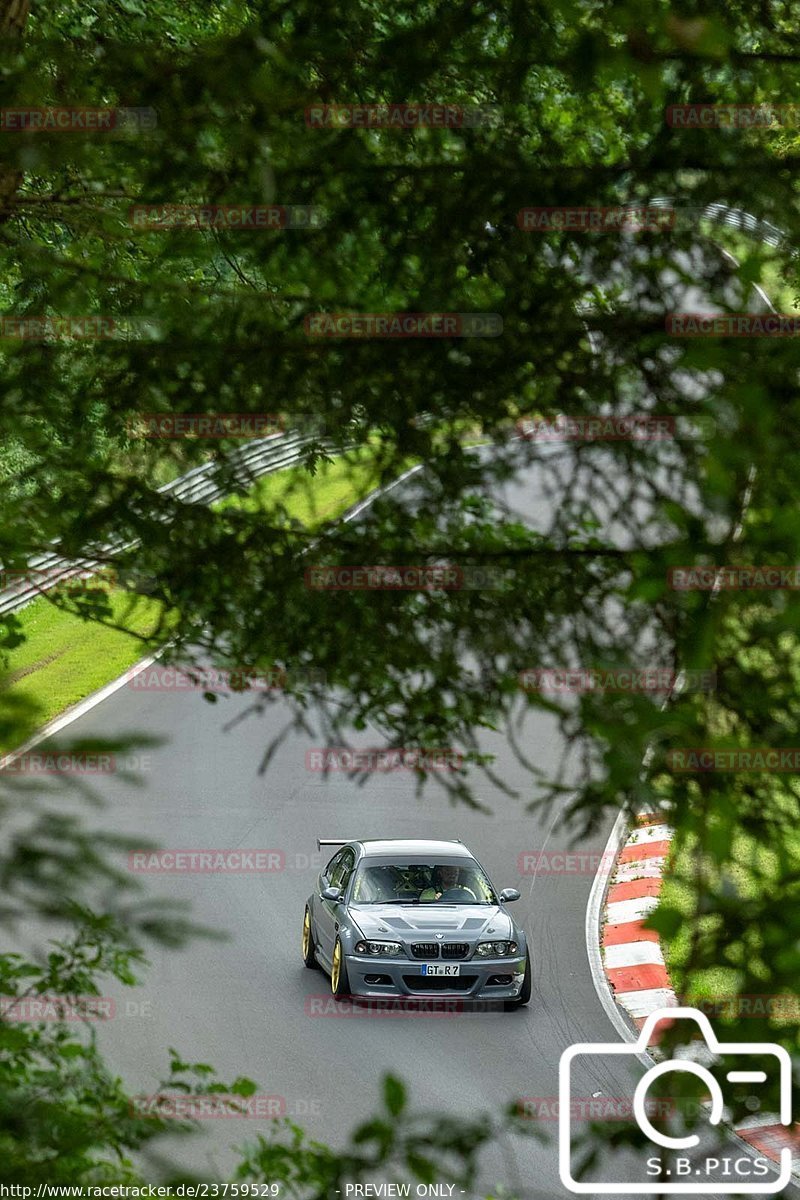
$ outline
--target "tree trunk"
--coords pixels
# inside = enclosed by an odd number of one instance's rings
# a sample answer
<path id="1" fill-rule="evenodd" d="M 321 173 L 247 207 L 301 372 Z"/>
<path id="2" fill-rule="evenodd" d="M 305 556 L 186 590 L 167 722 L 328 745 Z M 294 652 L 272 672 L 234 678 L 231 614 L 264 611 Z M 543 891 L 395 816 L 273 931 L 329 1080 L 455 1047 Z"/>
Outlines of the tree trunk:
<path id="1" fill-rule="evenodd" d="M 21 34 L 27 20 L 31 0 L 0 0 L 0 36 L 15 37 Z"/>
<path id="2" fill-rule="evenodd" d="M 0 37 L 10 39 L 21 37 L 29 14 L 30 0 L 0 0 Z M 22 177 L 22 172 L 16 167 L 0 162 L 0 224 L 5 223 L 12 214 L 15 199 Z"/>

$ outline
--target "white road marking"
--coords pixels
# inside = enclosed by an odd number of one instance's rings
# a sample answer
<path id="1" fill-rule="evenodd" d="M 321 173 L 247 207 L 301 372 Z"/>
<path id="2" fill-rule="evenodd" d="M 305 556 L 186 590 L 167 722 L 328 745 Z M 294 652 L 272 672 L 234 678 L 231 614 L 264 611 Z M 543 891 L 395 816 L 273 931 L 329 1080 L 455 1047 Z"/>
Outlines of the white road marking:
<path id="1" fill-rule="evenodd" d="M 630 922 L 642 919 L 651 913 L 658 905 L 658 897 L 647 896 L 640 898 L 612 903 L 607 906 L 607 924 L 614 925 Z"/>
<path id="2" fill-rule="evenodd" d="M 636 941 L 609 946 L 605 948 L 605 965 L 607 969 L 625 968 L 638 965 L 649 964 L 665 965 L 663 956 L 659 943 L 652 941 Z"/>
<path id="3" fill-rule="evenodd" d="M 672 989 L 646 989 L 617 994 L 617 1001 L 633 1018 L 644 1017 L 661 1008 L 678 1007 L 678 1001 Z"/>
<path id="4" fill-rule="evenodd" d="M 642 878 L 650 879 L 655 878 L 661 878 L 666 857 L 656 857 L 636 862 L 620 864 L 617 869 L 613 879 L 614 883 L 632 882 Z"/>

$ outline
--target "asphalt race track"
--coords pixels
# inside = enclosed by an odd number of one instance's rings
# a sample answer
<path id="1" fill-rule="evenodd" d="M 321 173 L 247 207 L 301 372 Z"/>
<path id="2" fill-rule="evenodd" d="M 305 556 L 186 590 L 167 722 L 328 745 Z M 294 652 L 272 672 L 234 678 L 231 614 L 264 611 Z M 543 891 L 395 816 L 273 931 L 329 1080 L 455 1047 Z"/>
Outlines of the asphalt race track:
<path id="1" fill-rule="evenodd" d="M 153 1093 L 167 1066 L 168 1045 L 190 1061 L 212 1062 L 226 1082 L 239 1074 L 250 1076 L 313 1136 L 336 1146 L 377 1108 L 381 1076 L 390 1070 L 407 1081 L 415 1108 L 475 1116 L 523 1097 L 549 1101 L 554 1114 L 560 1053 L 575 1041 L 618 1042 L 618 1035 L 600 1003 L 587 959 L 584 924 L 594 873 L 589 855 L 602 852 L 616 814 L 610 812 L 590 841 L 578 841 L 558 810 L 525 812 L 534 795 L 530 777 L 502 735 L 483 736 L 480 748 L 496 754 L 495 770 L 519 796 L 510 800 L 475 770 L 475 791 L 491 815 L 451 807 L 434 780 L 418 800 L 410 772 L 378 776 L 359 789 L 343 774 L 324 777 L 306 767 L 306 751 L 323 744 L 317 732 L 287 732 L 264 776 L 257 773 L 265 746 L 288 725 L 287 703 L 278 697 L 264 715 L 237 720 L 249 704 L 242 697 L 225 697 L 212 706 L 192 691 L 148 691 L 127 685 L 72 724 L 62 737 L 93 739 L 140 734 L 162 739 L 160 746 L 142 753 L 138 784 L 111 775 L 98 781 L 105 808 L 85 816 L 94 826 L 177 849 L 270 849 L 280 853 L 283 869 L 268 873 L 163 875 L 144 878 L 149 894 L 188 901 L 195 921 L 228 934 L 226 941 L 194 940 L 182 951 L 156 951 L 142 987 L 114 991 L 118 1011 L 99 1033 L 110 1061 L 133 1092 Z M 329 995 L 328 976 L 304 969 L 300 956 L 302 910 L 323 859 L 316 854 L 316 837 L 458 837 L 472 849 L 499 888 L 515 885 L 523 893 L 513 912 L 527 930 L 533 953 L 533 995 L 530 1007 L 511 1013 L 479 1011 L 433 1016 L 320 1016 L 315 998 Z M 519 1138 L 486 1152 L 482 1182 L 489 1188 L 502 1183 L 527 1197 L 566 1197 L 558 1172 L 555 1120 L 537 1121 L 550 1143 Z M 228 1172 L 235 1160 L 231 1148 L 256 1133 L 262 1121 L 207 1121 L 199 1134 L 174 1146 L 176 1155 L 202 1175 Z M 555 767 L 562 750 L 551 716 L 529 711 L 516 738 L 543 769 Z M 600 1063 L 580 1075 L 575 1089 L 580 1098 L 623 1098 L 632 1094 L 632 1071 Z M 549 501 L 541 492 L 536 466 L 522 470 L 501 499 L 534 523 L 546 523 Z M 520 856 L 526 852 L 567 850 L 587 856 L 582 869 L 551 875 L 520 873 Z M 352 735 L 353 745 L 379 745 L 374 730 Z M 627 1162 L 624 1180 L 641 1178 L 642 1164 Z M 401 486 L 413 498 L 416 480 Z"/>
<path id="2" fill-rule="evenodd" d="M 319 738 L 288 733 L 263 777 L 256 772 L 265 744 L 285 727 L 289 711 L 279 699 L 264 716 L 233 720 L 248 704 L 242 698 L 225 698 L 212 707 L 198 693 L 152 692 L 125 687 L 69 728 L 73 736 L 110 737 L 138 732 L 166 739 L 142 760 L 141 787 L 109 777 L 102 785 L 108 807 L 99 823 L 118 832 L 142 835 L 167 848 L 258 848 L 279 850 L 286 868 L 268 874 L 159 876 L 146 880 L 154 894 L 190 900 L 196 921 L 231 933 L 228 942 L 195 942 L 188 950 L 154 955 L 146 986 L 133 993 L 146 1015 L 124 1016 L 127 993 L 117 993 L 119 1016 L 103 1030 L 112 1057 L 134 1090 L 152 1091 L 164 1064 L 163 1047 L 175 1046 L 187 1060 L 212 1061 L 226 1080 L 241 1072 L 257 1080 L 260 1092 L 285 1097 L 286 1107 L 315 1136 L 335 1144 L 375 1109 L 382 1074 L 390 1069 L 408 1081 L 415 1105 L 464 1112 L 497 1109 L 517 1097 L 556 1097 L 560 1051 L 575 1040 L 613 1040 L 616 1036 L 598 1001 L 585 950 L 584 918 L 593 873 L 532 877 L 519 874 L 522 852 L 572 848 L 570 831 L 559 827 L 559 812 L 530 816 L 523 808 L 533 795 L 529 778 L 501 736 L 485 737 L 480 748 L 497 754 L 496 770 L 521 798 L 511 802 L 475 771 L 476 792 L 492 816 L 452 808 L 433 780 L 419 801 L 409 772 L 375 777 L 360 789 L 344 775 L 326 777 L 305 768 L 306 750 L 323 744 Z M 304 969 L 298 953 L 303 907 L 321 865 L 315 837 L 425 836 L 462 839 L 473 849 L 498 887 L 519 886 L 523 898 L 514 907 L 533 941 L 534 993 L 530 1008 L 514 1013 L 488 1012 L 429 1017 L 314 1017 L 314 997 L 329 995 L 328 976 Z M 553 720 L 543 713 L 529 716 L 519 737 L 543 767 L 555 766 L 560 749 Z M 560 1195 L 555 1156 L 530 1145 L 535 1157 L 537 1186 Z M 587 1081 L 587 1097 L 600 1089 L 611 1096 L 611 1079 Z M 352 745 L 375 746 L 379 740 L 367 731 L 352 737 Z M 580 849 L 603 850 L 605 831 Z M 241 1122 L 224 1140 L 241 1138 Z"/>

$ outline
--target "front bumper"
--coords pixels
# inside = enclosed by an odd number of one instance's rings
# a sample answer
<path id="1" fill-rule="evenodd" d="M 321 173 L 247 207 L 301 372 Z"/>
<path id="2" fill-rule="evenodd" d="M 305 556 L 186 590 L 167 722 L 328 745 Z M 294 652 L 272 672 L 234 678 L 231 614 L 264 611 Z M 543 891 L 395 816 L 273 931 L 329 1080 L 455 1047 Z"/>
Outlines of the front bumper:
<path id="1" fill-rule="evenodd" d="M 470 1000 L 509 1000 L 518 996 L 522 987 L 525 969 L 525 954 L 513 958 L 460 960 L 457 965 L 461 968 L 459 976 L 423 976 L 421 970 L 425 962 L 404 958 L 367 957 L 362 955 L 346 955 L 349 989 L 351 995 L 374 998 L 399 996 L 430 999 L 439 998 Z"/>

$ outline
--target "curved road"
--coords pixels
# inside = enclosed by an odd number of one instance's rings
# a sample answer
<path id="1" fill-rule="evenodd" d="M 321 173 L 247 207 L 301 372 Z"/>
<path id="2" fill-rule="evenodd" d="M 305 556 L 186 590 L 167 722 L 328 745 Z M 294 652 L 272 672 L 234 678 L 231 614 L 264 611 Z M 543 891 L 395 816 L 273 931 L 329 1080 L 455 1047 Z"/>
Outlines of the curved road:
<path id="1" fill-rule="evenodd" d="M 188 1061 L 211 1061 L 226 1081 L 241 1073 L 256 1079 L 260 1092 L 284 1097 L 286 1108 L 314 1137 L 339 1146 L 354 1126 L 375 1112 L 382 1073 L 392 1070 L 408 1082 L 414 1107 L 470 1115 L 499 1109 L 520 1096 L 552 1102 L 558 1094 L 558 1062 L 563 1049 L 575 1041 L 619 1041 L 598 998 L 586 954 L 584 924 L 592 872 L 532 876 L 519 872 L 519 854 L 530 850 L 602 852 L 613 821 L 612 813 L 587 843 L 562 821 L 562 809 L 528 815 L 523 807 L 534 796 L 530 779 L 502 735 L 483 735 L 480 748 L 496 754 L 495 770 L 522 798 L 510 801 L 475 771 L 476 791 L 492 815 L 453 808 L 428 784 L 423 801 L 415 799 L 414 780 L 399 773 L 374 778 L 360 790 L 344 776 L 323 778 L 305 768 L 305 752 L 322 741 L 315 733 L 288 732 L 263 777 L 256 773 L 265 745 L 287 725 L 288 706 L 278 698 L 262 717 L 234 720 L 247 706 L 246 699 L 229 697 L 209 706 L 198 693 L 140 690 L 128 684 L 73 723 L 63 737 L 111 738 L 140 733 L 165 740 L 143 757 L 138 785 L 112 775 L 100 783 L 106 806 L 93 823 L 174 849 L 251 848 L 279 850 L 286 868 L 269 874 L 158 876 L 147 881 L 149 893 L 189 901 L 196 921 L 230 933 L 228 941 L 193 941 L 186 950 L 155 952 L 145 986 L 117 992 L 118 1015 L 100 1030 L 110 1059 L 133 1091 L 152 1092 L 166 1066 L 165 1046 L 175 1046 Z M 471 1012 L 444 1017 L 318 1017 L 309 1011 L 310 997 L 328 994 L 327 976 L 303 969 L 299 947 L 302 911 L 318 870 L 315 837 L 459 837 L 475 851 L 497 886 L 519 886 L 523 895 L 514 912 L 528 930 L 533 952 L 534 986 L 531 1006 L 515 1013 Z M 487 1187 L 502 1182 L 523 1196 L 560 1197 L 568 1194 L 559 1182 L 554 1121 L 538 1122 L 550 1143 L 524 1138 L 486 1152 L 483 1177 Z M 257 1132 L 260 1121 L 208 1122 L 201 1133 L 177 1144 L 176 1155 L 201 1174 L 226 1173 L 234 1160 L 231 1148 Z M 543 768 L 554 767 L 563 751 L 552 717 L 528 711 L 516 738 Z M 552 509 L 535 465 L 519 472 L 503 499 L 535 524 L 546 524 Z M 598 1064 L 579 1075 L 577 1092 L 583 1098 L 631 1096 L 630 1072 Z M 352 735 L 352 745 L 376 745 L 374 730 Z M 687 292 L 685 308 L 704 307 Z M 625 1178 L 635 1180 L 634 1166 L 627 1163 Z M 413 496 L 414 479 L 402 486 Z"/>
<path id="2" fill-rule="evenodd" d="M 189 1060 L 212 1061 L 226 1081 L 241 1072 L 255 1078 L 261 1092 L 285 1097 L 286 1107 L 314 1135 L 334 1145 L 375 1110 L 381 1074 L 390 1069 L 408 1081 L 415 1107 L 466 1113 L 500 1108 L 515 1097 L 556 1098 L 559 1055 L 575 1040 L 615 1040 L 616 1034 L 597 999 L 585 949 L 584 918 L 593 874 L 533 876 L 520 872 L 519 857 L 524 851 L 604 848 L 611 819 L 586 847 L 560 821 L 561 809 L 532 816 L 523 809 L 533 795 L 530 778 L 501 735 L 484 736 L 480 749 L 497 755 L 495 770 L 522 798 L 510 801 L 475 770 L 475 789 L 491 816 L 451 807 L 431 782 L 420 801 L 408 773 L 376 776 L 360 789 L 344 775 L 324 777 L 305 768 L 306 750 L 324 744 L 319 736 L 288 733 L 262 778 L 256 771 L 266 743 L 286 726 L 290 709 L 278 698 L 263 715 L 236 721 L 248 701 L 229 696 L 210 706 L 197 692 L 142 691 L 128 684 L 69 728 L 70 736 L 109 738 L 137 733 L 166 739 L 164 745 L 143 757 L 139 787 L 110 776 L 101 788 L 108 806 L 98 823 L 120 833 L 143 835 L 167 848 L 257 848 L 278 850 L 285 859 L 285 869 L 268 874 L 159 876 L 146 881 L 153 894 L 190 900 L 194 920 L 232 933 L 228 942 L 196 942 L 183 952 L 155 953 L 145 988 L 117 993 L 120 1015 L 103 1031 L 111 1057 L 133 1089 L 152 1090 L 164 1062 L 163 1047 L 174 1046 Z M 519 886 L 523 896 L 514 909 L 531 936 L 534 958 L 534 992 L 531 1006 L 516 1013 L 473 1012 L 444 1017 L 317 1017 L 313 997 L 329 995 L 328 976 L 303 969 L 299 954 L 300 921 L 322 860 L 316 852 L 316 837 L 459 837 L 474 850 L 498 886 Z M 520 744 L 534 750 L 539 765 L 555 768 L 562 748 L 554 720 L 546 714 L 532 711 L 516 734 Z M 527 1142 L 520 1147 L 523 1180 L 534 1178 L 547 1195 L 561 1195 L 555 1155 Z M 512 499 L 532 513 L 541 503 L 529 477 L 519 480 Z M 586 1094 L 620 1095 L 602 1074 L 586 1083 Z M 214 1147 L 250 1133 L 237 1122 L 235 1131 L 213 1131 Z M 373 730 L 351 735 L 351 745 L 379 745 Z M 126 1001 L 135 996 L 146 1015 L 124 1016 Z M 493 1166 L 508 1183 L 516 1182 L 499 1159 Z M 221 1170 L 228 1161 L 217 1153 L 214 1161 Z"/>

